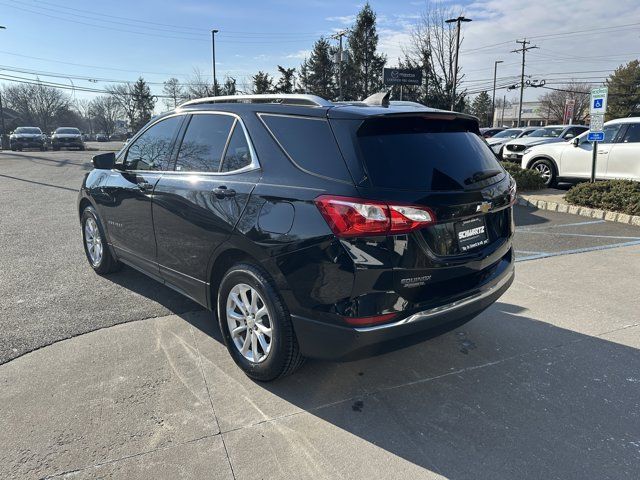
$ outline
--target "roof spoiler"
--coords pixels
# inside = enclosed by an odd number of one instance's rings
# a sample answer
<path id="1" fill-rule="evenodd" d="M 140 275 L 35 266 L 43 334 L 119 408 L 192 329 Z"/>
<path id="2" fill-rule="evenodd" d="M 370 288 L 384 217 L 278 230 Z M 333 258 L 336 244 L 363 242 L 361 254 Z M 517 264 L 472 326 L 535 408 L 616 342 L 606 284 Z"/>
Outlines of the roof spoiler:
<path id="1" fill-rule="evenodd" d="M 387 90 L 373 94 L 363 100 L 363 103 L 370 106 L 377 106 L 388 107 L 390 104 L 390 98 L 391 90 Z"/>

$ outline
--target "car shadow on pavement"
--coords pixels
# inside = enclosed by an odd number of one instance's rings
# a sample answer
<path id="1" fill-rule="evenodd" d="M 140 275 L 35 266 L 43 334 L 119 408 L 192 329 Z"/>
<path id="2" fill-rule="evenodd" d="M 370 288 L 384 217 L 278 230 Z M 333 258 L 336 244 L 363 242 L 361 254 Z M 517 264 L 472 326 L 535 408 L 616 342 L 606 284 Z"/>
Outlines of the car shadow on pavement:
<path id="1" fill-rule="evenodd" d="M 266 384 L 251 382 L 221 353 L 219 330 L 208 319 L 189 320 L 216 341 L 199 346 L 213 393 L 213 402 L 223 431 L 231 432 L 227 442 L 228 449 L 257 437 L 285 455 L 301 455 L 314 465 L 348 461 L 356 478 L 390 478 L 385 473 L 395 461 L 409 470 L 396 472 L 394 478 L 419 478 L 431 471 L 450 479 L 543 478 L 597 478 L 636 479 L 640 470 L 640 351 L 622 344 L 630 335 L 623 330 L 595 338 L 525 316 L 528 310 L 500 301 L 473 321 L 452 332 L 419 345 L 372 358 L 346 363 L 310 361 L 294 376 Z M 259 416 L 251 417 L 258 404 Z M 411 463 L 397 462 L 397 456 Z M 291 443 L 300 438 L 297 448 Z"/>
<path id="2" fill-rule="evenodd" d="M 161 305 L 171 312 L 177 314 L 182 314 L 188 312 L 195 312 L 204 310 L 203 307 L 183 295 L 129 266 L 123 265 L 122 269 L 117 272 L 110 274 L 105 278 L 126 289 L 153 301 Z"/>
<path id="3" fill-rule="evenodd" d="M 527 207 L 517 207 L 513 209 L 515 223 L 517 227 L 531 226 L 544 224 L 551 221 L 538 213 L 540 212 L 536 209 Z"/>

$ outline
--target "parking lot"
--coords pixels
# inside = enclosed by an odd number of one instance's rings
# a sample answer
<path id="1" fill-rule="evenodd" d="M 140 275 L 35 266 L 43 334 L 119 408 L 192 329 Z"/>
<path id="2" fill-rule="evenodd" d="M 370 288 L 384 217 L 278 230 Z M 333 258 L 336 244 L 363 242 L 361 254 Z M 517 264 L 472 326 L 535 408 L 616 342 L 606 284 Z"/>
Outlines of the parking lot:
<path id="1" fill-rule="evenodd" d="M 509 291 L 490 309 L 459 329 L 425 343 L 379 357 L 348 363 L 309 362 L 294 376 L 269 385 L 252 382 L 237 369 L 226 352 L 210 314 L 182 296 L 129 268 L 102 279 L 85 262 L 76 207 L 77 190 L 90 166 L 91 152 L 56 152 L 0 152 L 0 403 L 4 412 L 0 419 L 0 478 L 57 476 L 150 478 L 156 475 L 195 478 L 534 478 L 637 478 L 640 470 L 640 296 L 640 227 L 516 206 L 517 279 Z"/>

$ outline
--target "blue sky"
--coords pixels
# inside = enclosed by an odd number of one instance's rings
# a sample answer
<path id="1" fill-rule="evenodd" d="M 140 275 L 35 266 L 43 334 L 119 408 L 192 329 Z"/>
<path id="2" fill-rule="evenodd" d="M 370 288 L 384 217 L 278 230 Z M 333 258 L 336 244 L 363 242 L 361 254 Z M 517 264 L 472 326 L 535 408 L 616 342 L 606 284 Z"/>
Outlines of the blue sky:
<path id="1" fill-rule="evenodd" d="M 211 28 L 217 28 L 216 45 L 218 77 L 235 76 L 241 84 L 259 69 L 274 72 L 277 64 L 296 68 L 311 48 L 314 40 L 349 25 L 363 3 L 356 1 L 218 1 L 185 0 L 157 2 L 146 0 L 141 1 L 17 0 L 0 0 L 0 24 L 8 28 L 0 31 L 0 74 L 34 78 L 33 74 L 8 71 L 19 69 L 40 72 L 40 79 L 81 87 L 104 88 L 108 80 L 135 80 L 139 75 L 159 84 L 172 75 L 185 81 L 197 67 L 206 76 L 211 76 Z M 471 2 L 444 2 L 458 12 L 473 18 L 473 22 L 465 26 L 461 59 L 466 87 L 471 90 L 490 88 L 494 60 L 500 59 L 499 83 L 505 84 L 516 79 L 519 72 L 519 57 L 510 51 L 516 48 L 515 39 L 529 34 L 540 48 L 530 54 L 527 72 L 538 78 L 578 79 L 599 82 L 616 66 L 640 55 L 640 3 L 636 0 L 617 0 L 602 8 L 602 2 L 593 0 L 539 0 L 535 2 L 516 0 L 478 0 Z M 424 1 L 374 0 L 370 3 L 379 16 L 380 47 L 393 65 L 425 7 Z M 42 72 L 71 76 L 71 79 L 47 77 Z M 526 98 L 533 99 L 542 92 L 529 89 Z M 88 98 L 93 94 L 76 92 L 76 96 Z M 153 85 L 154 94 L 161 91 L 161 85 Z M 85 77 L 100 81 L 92 82 L 77 77 Z"/>

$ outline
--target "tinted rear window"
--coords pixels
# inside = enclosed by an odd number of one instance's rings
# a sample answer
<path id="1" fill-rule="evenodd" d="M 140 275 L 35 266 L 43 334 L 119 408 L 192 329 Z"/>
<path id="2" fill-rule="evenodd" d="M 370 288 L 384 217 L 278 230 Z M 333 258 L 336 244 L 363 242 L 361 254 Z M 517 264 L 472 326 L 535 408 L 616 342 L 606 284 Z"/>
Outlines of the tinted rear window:
<path id="1" fill-rule="evenodd" d="M 505 175 L 493 153 L 482 138 L 472 131 L 473 124 L 464 120 L 437 120 L 420 117 L 386 119 L 367 120 L 359 129 L 357 137 L 361 155 L 374 185 L 387 188 L 441 190 L 461 190 L 477 187 L 481 181 L 485 185 L 487 180 L 498 181 Z"/>
<path id="2" fill-rule="evenodd" d="M 308 172 L 326 177 L 343 181 L 351 181 L 350 177 L 327 120 L 313 117 L 289 116 L 262 114 L 261 118 L 289 158 L 300 168 Z"/>

